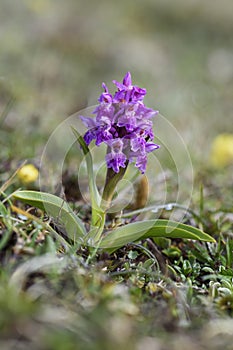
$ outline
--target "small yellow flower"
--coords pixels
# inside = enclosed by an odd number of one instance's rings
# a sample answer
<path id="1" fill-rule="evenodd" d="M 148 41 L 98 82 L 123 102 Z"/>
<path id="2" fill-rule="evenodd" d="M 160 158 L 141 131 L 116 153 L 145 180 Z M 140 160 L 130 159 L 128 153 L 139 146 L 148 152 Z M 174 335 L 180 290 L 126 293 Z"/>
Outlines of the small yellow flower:
<path id="1" fill-rule="evenodd" d="M 157 283 L 151 282 L 149 282 L 146 287 L 146 290 L 149 291 L 150 294 L 154 294 L 154 293 L 158 292 L 159 288 Z"/>
<path id="2" fill-rule="evenodd" d="M 26 164 L 28 165 L 24 165 L 18 172 L 17 175 L 19 179 L 22 183 L 27 184 L 31 183 L 37 180 L 39 173 L 37 168 L 32 164 Z"/>
<path id="3" fill-rule="evenodd" d="M 230 164 L 233 163 L 233 134 L 224 133 L 217 136 L 214 140 L 212 144 L 210 160 L 212 165 L 220 168 Z"/>

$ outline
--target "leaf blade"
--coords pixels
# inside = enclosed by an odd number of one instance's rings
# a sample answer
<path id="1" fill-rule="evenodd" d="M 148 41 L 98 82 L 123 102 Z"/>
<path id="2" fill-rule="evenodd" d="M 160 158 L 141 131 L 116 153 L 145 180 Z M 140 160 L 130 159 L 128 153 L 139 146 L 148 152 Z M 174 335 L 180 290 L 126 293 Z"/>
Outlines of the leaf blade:
<path id="1" fill-rule="evenodd" d="M 14 198 L 23 202 L 27 203 L 40 209 L 44 210 L 51 216 L 58 219 L 63 225 L 70 239 L 76 239 L 85 235 L 86 231 L 85 226 L 76 214 L 72 210 L 68 204 L 61 198 L 54 195 L 43 192 L 24 190 L 26 191 L 16 191 L 13 195 Z"/>
<path id="2" fill-rule="evenodd" d="M 169 220 L 157 219 L 159 220 L 148 220 L 134 223 L 123 226 L 116 229 L 107 233 L 107 234 L 102 240 L 99 245 L 100 248 L 118 248 L 128 243 L 141 239 L 152 237 L 179 238 L 184 238 L 198 240 L 208 241 L 213 242 L 215 241 L 212 237 L 198 229 L 194 227 L 173 221 Z"/>
<path id="3" fill-rule="evenodd" d="M 92 204 L 94 204 L 98 207 L 100 206 L 100 202 L 101 198 L 95 182 L 94 179 L 95 179 L 93 169 L 93 162 L 92 158 L 91 153 L 83 138 L 76 129 L 71 126 L 73 132 L 78 142 L 82 148 L 84 155 L 86 156 L 85 159 L 87 167 L 88 174 L 89 186 L 91 194 L 91 198 L 93 202 Z"/>

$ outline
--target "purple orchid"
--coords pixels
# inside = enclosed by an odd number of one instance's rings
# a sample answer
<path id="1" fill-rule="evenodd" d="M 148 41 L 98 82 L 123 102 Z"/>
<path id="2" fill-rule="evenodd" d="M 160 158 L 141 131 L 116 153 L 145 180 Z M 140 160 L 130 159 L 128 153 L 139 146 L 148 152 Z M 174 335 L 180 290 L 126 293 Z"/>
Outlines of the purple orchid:
<path id="1" fill-rule="evenodd" d="M 106 157 L 107 168 L 112 168 L 115 173 L 119 172 L 121 168 L 126 168 L 128 163 L 135 161 L 135 166 L 144 174 L 147 162 L 147 154 L 160 147 L 152 142 L 154 137 L 152 119 L 159 112 L 144 106 L 143 99 L 146 94 L 146 90 L 132 84 L 131 75 L 128 71 L 125 76 L 122 83 L 113 81 L 117 88 L 117 90 L 114 95 L 111 95 L 106 85 L 102 84 L 104 91 L 100 96 L 99 100 L 99 104 L 94 111 L 95 118 L 81 116 L 81 120 L 88 129 L 83 138 L 88 146 L 92 140 L 96 140 L 97 147 L 102 143 L 108 144 L 108 149 Z"/>

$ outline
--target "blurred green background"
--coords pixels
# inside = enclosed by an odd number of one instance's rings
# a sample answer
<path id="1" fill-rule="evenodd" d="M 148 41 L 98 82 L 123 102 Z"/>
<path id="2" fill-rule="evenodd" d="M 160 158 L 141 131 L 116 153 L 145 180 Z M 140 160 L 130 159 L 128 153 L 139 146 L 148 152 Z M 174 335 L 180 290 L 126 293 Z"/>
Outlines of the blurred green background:
<path id="1" fill-rule="evenodd" d="M 57 125 L 68 116 L 81 109 L 96 104 L 101 90 L 101 82 L 105 82 L 111 87 L 112 79 L 121 80 L 127 71 L 131 71 L 134 83 L 147 88 L 146 102 L 148 106 L 158 109 L 175 127 L 181 134 L 189 148 L 193 160 L 205 161 L 208 157 L 210 143 L 214 136 L 221 132 L 233 132 L 232 114 L 233 78 L 233 2 L 229 0 L 216 1 L 182 0 L 107 1 L 59 0 L 1 0 L 0 8 L 0 70 L 1 154 L 3 158 L 15 157 L 19 159 L 39 156 L 48 137 Z"/>

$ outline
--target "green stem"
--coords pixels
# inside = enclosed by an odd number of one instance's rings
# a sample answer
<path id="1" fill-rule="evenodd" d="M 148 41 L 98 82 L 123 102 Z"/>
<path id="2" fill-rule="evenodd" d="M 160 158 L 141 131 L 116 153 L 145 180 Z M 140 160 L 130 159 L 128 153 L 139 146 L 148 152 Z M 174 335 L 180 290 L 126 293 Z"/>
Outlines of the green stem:
<path id="1" fill-rule="evenodd" d="M 102 197 L 101 204 L 101 208 L 105 211 L 110 208 L 111 203 L 116 187 L 118 183 L 123 177 L 127 169 L 128 161 L 125 168 L 123 168 L 121 167 L 118 173 L 114 172 L 115 171 L 111 168 L 108 168 L 106 176 L 105 184 Z"/>
<path id="2" fill-rule="evenodd" d="M 118 183 L 123 177 L 127 169 L 128 161 L 125 168 L 120 168 L 120 169 L 119 173 L 115 173 L 112 168 L 108 168 L 106 176 L 104 188 L 100 206 L 100 209 L 94 210 L 94 216 L 92 212 L 92 223 L 91 228 L 88 235 L 87 236 L 87 240 L 90 238 L 94 238 L 94 242 L 96 243 L 100 240 L 105 224 L 107 211 L 110 207 L 115 190 Z"/>

